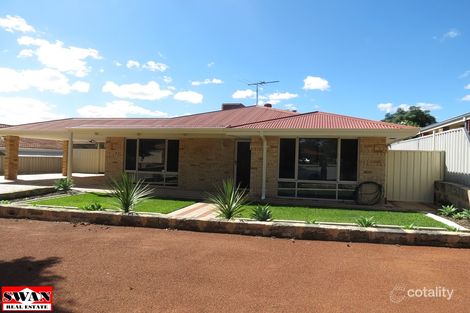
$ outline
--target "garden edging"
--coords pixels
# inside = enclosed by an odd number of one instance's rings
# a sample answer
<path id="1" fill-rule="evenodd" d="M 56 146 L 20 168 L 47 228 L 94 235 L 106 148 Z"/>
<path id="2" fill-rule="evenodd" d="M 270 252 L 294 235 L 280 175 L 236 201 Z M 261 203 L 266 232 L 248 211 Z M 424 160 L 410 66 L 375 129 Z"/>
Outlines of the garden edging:
<path id="1" fill-rule="evenodd" d="M 22 218 L 49 221 L 59 221 L 75 223 L 80 222 L 119 226 L 126 226 L 145 227 L 219 233 L 299 239 L 312 240 L 321 240 L 351 242 L 363 242 L 408 245 L 442 246 L 449 247 L 470 248 L 470 233 L 462 233 L 446 231 L 434 231 L 385 228 L 364 228 L 356 226 L 344 226 L 313 224 L 304 224 L 285 222 L 265 222 L 237 220 L 233 221 L 214 219 L 209 220 L 187 219 L 166 216 L 162 214 L 151 214 L 141 213 L 133 215 L 128 215 L 117 212 L 93 212 L 78 210 L 12 206 L 0 206 L 0 218 Z"/>

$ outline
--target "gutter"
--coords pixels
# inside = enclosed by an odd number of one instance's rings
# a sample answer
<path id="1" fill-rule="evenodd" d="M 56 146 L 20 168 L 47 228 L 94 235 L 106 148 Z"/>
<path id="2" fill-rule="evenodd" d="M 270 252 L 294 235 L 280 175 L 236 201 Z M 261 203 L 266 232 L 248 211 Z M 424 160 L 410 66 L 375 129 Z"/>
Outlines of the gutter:
<path id="1" fill-rule="evenodd" d="M 261 198 L 263 201 L 266 197 L 266 182 L 267 162 L 267 141 L 263 133 L 264 132 L 260 132 L 260 136 L 262 140 L 262 181 L 261 194 Z"/>

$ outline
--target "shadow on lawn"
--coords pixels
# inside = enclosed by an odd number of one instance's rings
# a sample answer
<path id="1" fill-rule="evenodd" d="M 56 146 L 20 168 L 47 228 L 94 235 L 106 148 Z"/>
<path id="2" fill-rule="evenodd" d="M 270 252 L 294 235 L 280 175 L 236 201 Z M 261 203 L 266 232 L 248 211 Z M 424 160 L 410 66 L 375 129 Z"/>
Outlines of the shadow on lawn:
<path id="1" fill-rule="evenodd" d="M 51 257 L 40 260 L 36 260 L 32 257 L 23 257 L 9 261 L 0 261 L 0 286 L 53 286 L 53 306 L 54 312 L 62 312 L 66 313 L 72 311 L 63 307 L 64 305 L 71 308 L 75 303 L 73 300 L 63 301 L 59 304 L 57 299 L 60 299 L 60 289 L 56 285 L 65 278 L 54 273 L 50 268 L 61 262 L 61 259 L 57 257 Z"/>

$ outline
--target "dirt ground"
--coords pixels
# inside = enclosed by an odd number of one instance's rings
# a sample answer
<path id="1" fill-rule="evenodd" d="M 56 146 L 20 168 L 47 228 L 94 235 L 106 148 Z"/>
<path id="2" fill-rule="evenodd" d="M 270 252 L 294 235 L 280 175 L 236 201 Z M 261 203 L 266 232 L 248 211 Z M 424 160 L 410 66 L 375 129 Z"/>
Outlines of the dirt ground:
<path id="1" fill-rule="evenodd" d="M 115 227 L 7 219 L 0 219 L 0 285 L 54 285 L 55 312 L 470 312 L 470 250 L 442 248 L 292 240 L 126 227 Z M 453 291 L 452 297 L 430 297 L 432 288 L 435 296 L 444 287 Z M 411 297 L 418 294 L 424 292 L 429 296 Z"/>

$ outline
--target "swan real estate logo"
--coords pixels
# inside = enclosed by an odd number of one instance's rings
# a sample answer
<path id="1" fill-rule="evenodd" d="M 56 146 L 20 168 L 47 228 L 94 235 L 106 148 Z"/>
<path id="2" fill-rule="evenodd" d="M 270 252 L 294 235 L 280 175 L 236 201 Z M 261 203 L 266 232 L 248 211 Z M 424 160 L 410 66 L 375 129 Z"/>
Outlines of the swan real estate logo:
<path id="1" fill-rule="evenodd" d="M 48 311 L 52 311 L 52 286 L 4 286 L 1 288 L 1 292 L 2 312 L 8 312 L 21 311 L 25 312 Z"/>

